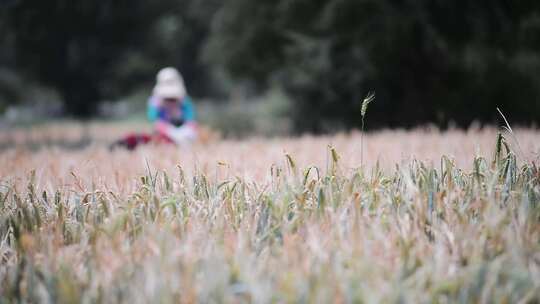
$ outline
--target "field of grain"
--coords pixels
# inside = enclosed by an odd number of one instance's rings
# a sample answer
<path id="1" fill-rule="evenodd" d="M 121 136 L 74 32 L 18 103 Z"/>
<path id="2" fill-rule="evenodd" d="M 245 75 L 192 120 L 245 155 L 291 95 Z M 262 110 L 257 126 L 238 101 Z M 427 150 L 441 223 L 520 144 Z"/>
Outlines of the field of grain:
<path id="1" fill-rule="evenodd" d="M 107 144 L 135 127 L 144 130 L 147 126 L 95 124 L 85 126 L 70 124 L 0 131 L 0 302 L 87 303 L 195 303 L 314 303 L 432 303 L 466 302 L 533 303 L 540 301 L 540 171 L 537 166 L 540 156 L 540 130 L 517 129 L 500 137 L 496 128 L 441 131 L 429 129 L 381 131 L 367 134 L 361 147 L 360 133 L 268 139 L 222 140 L 215 139 L 189 147 L 147 146 L 135 151 L 108 150 Z"/>

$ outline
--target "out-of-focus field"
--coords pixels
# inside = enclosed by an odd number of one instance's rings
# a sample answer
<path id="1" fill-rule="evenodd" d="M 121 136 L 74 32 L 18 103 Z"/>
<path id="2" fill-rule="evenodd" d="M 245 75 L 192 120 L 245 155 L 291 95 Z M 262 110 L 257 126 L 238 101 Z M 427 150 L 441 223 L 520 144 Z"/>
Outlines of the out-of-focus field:
<path id="1" fill-rule="evenodd" d="M 515 302 L 532 303 L 540 301 L 540 173 L 536 166 L 540 151 L 540 131 L 518 128 L 504 139 L 497 144 L 497 130 L 493 128 L 441 131 L 430 129 L 407 131 L 382 131 L 365 134 L 362 168 L 360 132 L 317 137 L 232 140 L 211 139 L 190 147 L 146 146 L 134 151 L 108 150 L 107 145 L 130 130 L 148 131 L 147 125 L 92 124 L 83 127 L 75 124 L 52 125 L 0 132 L 0 296 L 8 301 L 51 302 L 258 302 L 457 302 Z"/>
<path id="2" fill-rule="evenodd" d="M 148 124 L 134 123 L 125 124 L 102 123 L 92 123 L 87 125 L 73 124 L 46 125 L 32 128 L 0 131 L 0 164 L 0 176 L 4 177 L 24 179 L 31 170 L 36 170 L 37 181 L 41 186 L 54 187 L 70 185 L 73 181 L 73 173 L 86 183 L 125 193 L 132 191 L 138 176 L 145 173 L 149 165 L 152 170 L 164 170 L 174 175 L 179 165 L 189 173 L 197 171 L 213 177 L 217 172 L 219 178 L 235 176 L 258 182 L 266 182 L 272 165 L 284 166 L 286 153 L 290 154 L 302 169 L 313 165 L 325 170 L 329 164 L 328 146 L 332 145 L 341 156 L 340 163 L 346 174 L 361 166 L 361 140 L 359 132 L 329 136 L 303 136 L 295 138 L 255 138 L 243 140 L 221 140 L 215 137 L 191 147 L 157 146 L 146 146 L 132 152 L 121 150 L 109 151 L 108 144 L 133 131 L 150 132 Z M 488 158 L 492 156 L 498 130 L 494 128 L 475 129 L 467 131 L 453 130 L 442 132 L 436 129 L 423 128 L 411 131 L 397 130 L 380 131 L 366 134 L 364 138 L 364 166 L 369 169 L 377 164 L 385 170 L 393 170 L 396 164 L 417 159 L 439 167 L 441 156 L 445 155 L 453 159 L 460 168 L 471 169 L 475 156 L 482 156 Z M 507 140 L 515 149 L 519 161 L 533 161 L 540 156 L 540 131 L 527 129 L 516 129 L 515 134 L 519 147 L 511 136 Z"/>

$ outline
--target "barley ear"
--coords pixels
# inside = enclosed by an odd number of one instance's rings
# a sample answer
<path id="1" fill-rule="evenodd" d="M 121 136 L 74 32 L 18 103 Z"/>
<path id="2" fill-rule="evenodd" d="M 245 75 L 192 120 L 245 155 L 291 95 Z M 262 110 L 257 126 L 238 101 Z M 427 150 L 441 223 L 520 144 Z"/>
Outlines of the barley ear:
<path id="1" fill-rule="evenodd" d="M 361 115 L 363 118 L 366 114 L 369 103 L 371 103 L 375 98 L 375 94 L 374 92 L 370 92 L 363 100 L 361 110 Z"/>

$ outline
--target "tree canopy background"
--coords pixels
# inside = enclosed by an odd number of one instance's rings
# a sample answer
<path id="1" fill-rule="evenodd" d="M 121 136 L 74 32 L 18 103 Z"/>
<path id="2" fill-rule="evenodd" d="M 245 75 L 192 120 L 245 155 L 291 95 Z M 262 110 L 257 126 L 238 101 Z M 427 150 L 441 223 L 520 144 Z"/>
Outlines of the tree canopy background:
<path id="1" fill-rule="evenodd" d="M 371 105 L 369 121 L 372 127 L 413 126 L 431 121 L 445 128 L 451 121 L 466 127 L 474 120 L 494 122 L 497 105 L 517 123 L 527 124 L 540 121 L 540 2 L 532 0 L 515 1 L 505 0 L 480 1 L 386 0 L 227 0 L 160 0 L 154 1 L 132 0 L 75 1 L 67 0 L 11 0 L 0 2 L 0 98 L 11 101 L 18 99 L 17 79 L 23 79 L 55 88 L 63 97 L 66 113 L 77 116 L 92 116 L 99 101 L 119 98 L 142 85 L 151 83 L 156 72 L 161 66 L 174 65 L 182 71 L 191 93 L 196 97 L 217 97 L 227 93 L 231 85 L 225 79 L 252 84 L 259 94 L 271 87 L 281 87 L 293 102 L 290 113 L 296 131 L 322 132 L 359 126 L 361 100 L 368 91 L 376 91 L 377 101 Z M 222 71 L 228 77 L 218 77 Z"/>

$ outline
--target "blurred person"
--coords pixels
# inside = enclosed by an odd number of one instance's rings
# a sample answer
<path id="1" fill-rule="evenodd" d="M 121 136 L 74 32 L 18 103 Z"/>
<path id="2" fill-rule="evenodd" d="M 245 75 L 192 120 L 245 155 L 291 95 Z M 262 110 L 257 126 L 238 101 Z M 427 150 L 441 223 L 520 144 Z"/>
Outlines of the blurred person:
<path id="1" fill-rule="evenodd" d="M 154 134 L 131 134 L 113 144 L 112 147 L 122 146 L 131 150 L 136 148 L 139 144 L 156 143 L 170 143 L 180 145 L 190 144 L 197 139 L 197 124 L 195 118 L 195 110 L 190 97 L 188 96 L 182 76 L 175 68 L 169 67 L 160 70 L 157 75 L 156 80 L 156 84 L 148 101 L 147 110 L 147 117 L 153 124 Z"/>
<path id="2" fill-rule="evenodd" d="M 156 85 L 153 90 L 153 94 L 149 99 L 147 113 L 148 119 L 153 122 L 156 133 L 169 139 L 178 144 L 183 144 L 191 142 L 197 138 L 197 125 L 195 119 L 195 111 L 191 99 L 187 94 L 183 79 L 178 71 L 173 68 L 169 67 L 160 70 L 157 76 Z"/>

